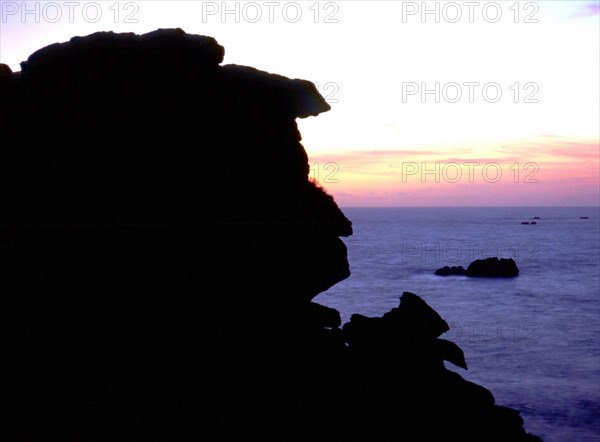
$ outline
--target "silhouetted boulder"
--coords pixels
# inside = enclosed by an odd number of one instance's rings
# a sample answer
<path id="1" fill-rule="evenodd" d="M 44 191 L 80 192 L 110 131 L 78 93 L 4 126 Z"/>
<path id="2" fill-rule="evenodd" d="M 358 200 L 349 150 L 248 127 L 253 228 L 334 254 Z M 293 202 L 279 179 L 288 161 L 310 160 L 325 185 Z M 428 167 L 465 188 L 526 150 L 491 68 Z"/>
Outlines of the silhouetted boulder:
<path id="1" fill-rule="evenodd" d="M 31 55 L 17 73 L 0 64 L 0 120 L 5 128 L 0 154 L 0 266 L 3 272 L 0 315 L 6 410 L 1 416 L 2 440 L 266 440 L 310 441 L 361 440 L 529 440 L 518 414 L 493 405 L 492 393 L 445 369 L 443 360 L 466 369 L 465 356 L 457 345 L 438 337 L 448 330 L 447 323 L 417 295 L 404 293 L 400 306 L 378 319 L 355 315 L 342 329 L 339 311 L 311 302 L 315 296 L 350 275 L 345 244 L 339 238 L 352 234 L 352 225 L 325 190 L 309 180 L 309 162 L 295 121 L 330 109 L 313 84 L 235 65 L 221 65 L 225 50 L 211 37 L 189 35 L 179 29 L 164 29 L 142 35 L 98 33 L 43 48 Z"/>
<path id="2" fill-rule="evenodd" d="M 414 294 L 406 292 L 402 295 L 400 306 L 385 314 L 380 318 L 370 318 L 356 314 L 352 315 L 350 322 L 344 325 L 343 329 L 352 352 L 367 356 L 365 360 L 379 359 L 383 357 L 388 358 L 392 361 L 400 361 L 404 370 L 408 369 L 405 361 L 412 361 L 414 370 L 420 372 L 431 369 L 438 369 L 441 365 L 445 351 L 439 351 L 445 344 L 440 345 L 437 338 L 444 333 L 449 330 L 447 323 L 430 307 L 420 298 Z"/>
<path id="3" fill-rule="evenodd" d="M 498 259 L 496 256 L 481 260 L 476 260 L 469 265 L 466 271 L 466 276 L 477 277 L 515 277 L 519 275 L 519 270 L 515 262 L 512 258 L 504 259 L 505 258 Z"/>
<path id="4" fill-rule="evenodd" d="M 447 361 L 463 369 L 467 369 L 464 353 L 456 344 L 439 337 L 449 329 L 447 323 L 418 296 L 406 292 L 402 295 L 400 306 L 379 318 L 371 318 L 355 314 L 343 328 L 349 348 L 351 368 L 343 375 L 355 380 L 347 383 L 355 389 L 353 395 L 342 402 L 348 410 L 360 410 L 347 424 L 352 430 L 350 440 L 502 440 L 539 440 L 526 434 L 522 427 L 523 422 L 518 413 L 495 404 L 495 399 L 490 391 L 464 379 L 457 374 L 446 369 L 442 361 Z M 365 433 L 365 428 L 370 428 L 374 433 Z M 389 404 L 402 404 L 397 407 L 384 405 Z"/>

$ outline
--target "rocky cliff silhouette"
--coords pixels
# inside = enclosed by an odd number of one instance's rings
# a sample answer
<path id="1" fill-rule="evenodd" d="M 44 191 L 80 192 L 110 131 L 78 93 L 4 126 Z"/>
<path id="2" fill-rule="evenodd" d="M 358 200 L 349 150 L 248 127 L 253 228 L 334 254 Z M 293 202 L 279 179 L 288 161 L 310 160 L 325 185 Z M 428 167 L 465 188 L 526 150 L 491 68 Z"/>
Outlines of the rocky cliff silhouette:
<path id="1" fill-rule="evenodd" d="M 415 294 L 405 293 L 398 308 L 378 319 L 356 315 L 342 328 L 338 311 L 312 302 L 313 297 L 350 275 L 343 237 L 352 234 L 351 224 L 326 192 L 308 179 L 309 164 L 295 120 L 330 110 L 312 83 L 278 76 L 244 66 L 222 65 L 224 50 L 213 38 L 187 34 L 179 29 L 163 29 L 143 35 L 98 33 L 41 49 L 30 56 L 17 73 L 0 64 L 0 119 L 4 127 L 0 157 L 0 218 L 2 285 L 1 306 L 3 364 L 10 374 L 4 378 L 3 440 L 209 440 L 326 441 L 459 440 L 536 440 L 524 431 L 518 412 L 495 404 L 491 393 L 445 368 L 443 360 L 466 369 L 463 352 L 453 343 L 440 338 L 449 326 Z"/>

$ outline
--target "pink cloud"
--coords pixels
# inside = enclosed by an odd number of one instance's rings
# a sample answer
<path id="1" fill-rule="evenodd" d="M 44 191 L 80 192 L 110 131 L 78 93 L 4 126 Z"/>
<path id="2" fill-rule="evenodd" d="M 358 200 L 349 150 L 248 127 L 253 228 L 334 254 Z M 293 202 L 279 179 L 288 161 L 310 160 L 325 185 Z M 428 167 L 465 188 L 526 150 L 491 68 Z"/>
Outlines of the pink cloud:
<path id="1" fill-rule="evenodd" d="M 600 203 L 600 148 L 597 141 L 542 137 L 544 139 L 501 146 L 488 153 L 475 149 L 461 152 L 454 149 L 441 147 L 436 150 L 369 150 L 323 154 L 318 158 L 310 156 L 310 161 L 335 162 L 339 167 L 336 184 L 323 184 L 342 206 L 393 206 L 486 205 L 553 205 L 574 204 L 587 205 Z M 409 175 L 403 168 L 403 162 L 413 162 L 418 170 L 424 162 L 428 170 L 433 170 L 435 163 L 440 163 L 441 179 L 435 180 L 432 174 L 414 173 Z M 489 170 L 489 176 L 483 175 L 484 165 L 494 162 L 501 171 L 501 179 L 493 183 L 494 170 Z M 458 164 L 462 172 L 461 178 L 453 181 L 456 170 L 445 171 L 444 166 L 451 163 Z M 468 162 L 479 163 L 473 175 L 463 164 Z M 450 181 L 444 180 L 445 174 L 451 177 Z"/>

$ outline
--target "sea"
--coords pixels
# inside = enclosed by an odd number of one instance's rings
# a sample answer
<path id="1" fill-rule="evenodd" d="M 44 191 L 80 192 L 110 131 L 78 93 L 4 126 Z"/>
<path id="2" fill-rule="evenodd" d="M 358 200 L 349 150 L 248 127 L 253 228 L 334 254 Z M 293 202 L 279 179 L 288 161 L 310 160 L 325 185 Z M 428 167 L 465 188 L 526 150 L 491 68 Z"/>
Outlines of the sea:
<path id="1" fill-rule="evenodd" d="M 497 404 L 517 409 L 525 421 L 526 430 L 548 442 L 581 441 L 600 441 L 600 207 L 440 207 L 434 208 L 343 208 L 344 213 L 353 222 L 354 234 L 343 240 L 347 245 L 352 276 L 317 296 L 314 301 L 339 309 L 344 323 L 355 313 L 370 316 L 379 316 L 399 305 L 399 298 L 405 290 L 419 295 L 446 320 L 450 328 L 442 337 L 456 343 L 463 349 L 468 366 L 468 372 L 446 362 L 446 367 L 466 379 L 488 388 L 493 393 Z M 444 266 L 467 266 L 473 260 L 494 257 L 514 259 L 520 271 L 517 278 L 470 278 L 463 276 L 436 277 L 434 270 Z"/>

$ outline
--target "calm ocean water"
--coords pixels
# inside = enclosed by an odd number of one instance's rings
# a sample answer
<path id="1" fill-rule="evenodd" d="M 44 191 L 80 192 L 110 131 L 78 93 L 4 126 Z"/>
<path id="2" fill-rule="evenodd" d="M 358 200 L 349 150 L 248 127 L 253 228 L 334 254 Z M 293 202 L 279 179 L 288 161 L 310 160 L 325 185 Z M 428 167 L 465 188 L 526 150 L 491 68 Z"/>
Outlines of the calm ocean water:
<path id="1" fill-rule="evenodd" d="M 451 330 L 443 336 L 461 345 L 470 369 L 466 372 L 446 362 L 448 368 L 491 390 L 497 403 L 518 409 L 525 420 L 526 429 L 548 441 L 600 441 L 600 207 L 496 207 L 491 208 L 350 208 L 342 209 L 354 225 L 354 235 L 346 239 L 352 276 L 316 298 L 317 302 L 337 308 L 346 323 L 352 313 L 379 316 L 397 305 L 403 291 L 411 291 L 422 297 L 448 322 Z M 521 273 L 514 279 L 498 279 L 434 276 L 433 271 L 445 265 L 468 265 L 471 261 L 492 256 L 514 258 Z M 537 225 L 520 225 L 524 221 L 531 221 L 538 216 Z"/>

